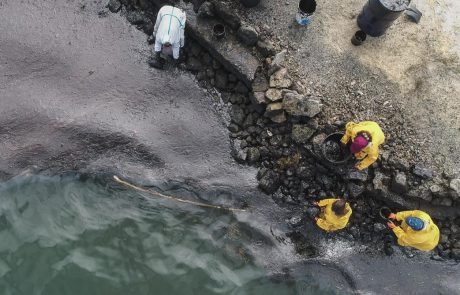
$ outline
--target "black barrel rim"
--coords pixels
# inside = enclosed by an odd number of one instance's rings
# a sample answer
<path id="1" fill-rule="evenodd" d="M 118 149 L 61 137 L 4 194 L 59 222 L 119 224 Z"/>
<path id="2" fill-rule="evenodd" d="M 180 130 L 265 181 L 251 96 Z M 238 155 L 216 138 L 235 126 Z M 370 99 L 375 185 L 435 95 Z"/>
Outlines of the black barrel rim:
<path id="1" fill-rule="evenodd" d="M 349 151 L 348 149 L 343 149 L 342 152 L 346 152 L 346 155 L 341 160 L 337 160 L 329 159 L 327 155 L 326 148 L 326 143 L 330 141 L 334 141 L 340 144 L 340 140 L 343 136 L 345 134 L 341 132 L 337 132 L 329 135 L 325 138 L 321 146 L 321 151 L 324 159 L 327 161 L 332 164 L 344 164 L 348 162 L 351 159 L 352 155 Z"/>
<path id="2" fill-rule="evenodd" d="M 389 219 L 389 216 L 392 212 L 391 211 L 388 207 L 381 207 L 379 210 L 379 214 L 382 219 L 387 220 Z"/>
<path id="3" fill-rule="evenodd" d="M 300 11 L 307 14 L 311 14 L 315 12 L 316 8 L 317 5 L 315 0 L 300 0 L 298 7 Z"/>
<path id="4" fill-rule="evenodd" d="M 225 26 L 223 24 L 219 23 L 217 24 L 215 24 L 213 28 L 213 33 L 215 37 L 219 39 L 224 37 L 225 35 Z"/>

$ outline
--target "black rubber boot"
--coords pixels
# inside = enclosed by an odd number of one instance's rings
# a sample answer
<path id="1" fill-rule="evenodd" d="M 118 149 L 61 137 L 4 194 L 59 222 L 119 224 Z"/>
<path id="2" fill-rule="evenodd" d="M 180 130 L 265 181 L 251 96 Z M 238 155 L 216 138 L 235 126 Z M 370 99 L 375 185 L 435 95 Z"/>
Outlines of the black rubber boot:
<path id="1" fill-rule="evenodd" d="M 154 56 L 148 62 L 150 66 L 155 68 L 158 69 L 162 69 L 164 68 L 165 60 L 160 56 L 160 52 L 156 52 Z"/>

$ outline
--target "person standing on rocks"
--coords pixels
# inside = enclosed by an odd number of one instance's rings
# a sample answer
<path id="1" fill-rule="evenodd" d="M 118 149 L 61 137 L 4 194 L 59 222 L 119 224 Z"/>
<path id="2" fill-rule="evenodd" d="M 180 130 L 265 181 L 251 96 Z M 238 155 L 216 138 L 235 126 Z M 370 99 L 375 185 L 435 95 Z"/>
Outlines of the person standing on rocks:
<path id="1" fill-rule="evenodd" d="M 361 161 L 354 167 L 360 170 L 365 169 L 374 163 L 378 159 L 379 153 L 379 146 L 384 143 L 385 137 L 383 132 L 378 124 L 372 121 L 365 121 L 357 123 L 351 122 L 346 124 L 346 130 L 344 135 L 341 140 L 342 145 L 348 145 L 351 139 L 350 150 L 353 153 L 356 159 Z"/>
<path id="2" fill-rule="evenodd" d="M 184 46 L 185 36 L 184 38 L 184 33 L 186 18 L 185 12 L 178 8 L 166 5 L 159 10 L 156 20 L 153 33 L 155 37 L 154 52 L 154 56 L 148 63 L 153 67 L 159 69 L 163 69 L 165 61 L 161 56 L 161 54 L 168 56 L 172 56 L 175 63 L 179 62 L 180 48 Z"/>
<path id="3" fill-rule="evenodd" d="M 397 226 L 391 221 L 387 223 L 388 227 L 392 230 L 398 239 L 398 244 L 401 246 L 406 246 L 415 248 L 422 251 L 431 251 L 436 247 L 439 241 L 440 235 L 439 229 L 428 214 L 419 210 L 414 210 L 412 211 L 404 211 L 389 215 L 389 218 L 393 220 L 402 221 L 401 226 Z"/>
<path id="4" fill-rule="evenodd" d="M 314 202 L 314 205 L 319 207 L 321 211 L 320 215 L 317 217 L 315 217 L 315 221 L 318 226 L 322 229 L 328 232 L 333 232 L 345 228 L 348 223 L 350 217 L 352 213 L 352 210 L 350 206 L 345 200 L 341 199 L 325 199 L 318 202 Z"/>

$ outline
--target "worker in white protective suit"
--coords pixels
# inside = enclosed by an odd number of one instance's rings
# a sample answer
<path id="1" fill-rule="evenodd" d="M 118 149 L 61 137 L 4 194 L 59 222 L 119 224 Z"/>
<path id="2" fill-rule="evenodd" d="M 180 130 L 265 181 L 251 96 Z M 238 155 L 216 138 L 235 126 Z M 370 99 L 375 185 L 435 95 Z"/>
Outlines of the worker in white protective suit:
<path id="1" fill-rule="evenodd" d="M 185 12 L 178 8 L 172 6 L 166 5 L 159 10 L 154 28 L 155 41 L 154 50 L 154 56 L 149 63 L 151 66 L 159 69 L 163 68 L 165 61 L 161 56 L 161 54 L 168 56 L 172 56 L 175 63 L 177 63 L 180 55 L 180 48 L 184 46 L 184 33 L 186 18 Z"/>

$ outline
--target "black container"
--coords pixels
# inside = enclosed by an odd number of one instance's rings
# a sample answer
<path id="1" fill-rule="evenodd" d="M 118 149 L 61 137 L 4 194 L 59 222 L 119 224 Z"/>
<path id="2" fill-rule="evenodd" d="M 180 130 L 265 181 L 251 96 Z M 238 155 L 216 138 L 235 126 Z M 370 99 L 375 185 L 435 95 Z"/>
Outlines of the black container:
<path id="1" fill-rule="evenodd" d="M 317 5 L 315 0 L 300 0 L 298 7 L 299 11 L 299 12 L 310 15 L 314 13 Z"/>
<path id="2" fill-rule="evenodd" d="M 257 6 L 259 4 L 260 0 L 240 0 L 240 3 L 244 6 L 248 8 L 251 8 Z"/>
<path id="3" fill-rule="evenodd" d="M 385 32 L 392 24 L 401 14 L 407 7 L 397 9 L 399 10 L 392 10 L 386 7 L 382 4 L 380 0 L 368 0 L 367 4 L 363 8 L 361 12 L 358 16 L 357 21 L 359 27 L 363 31 L 368 35 L 374 37 L 382 36 Z"/>
<path id="4" fill-rule="evenodd" d="M 358 46 L 362 44 L 366 39 L 366 33 L 360 30 L 354 34 L 354 35 L 351 40 L 351 43 L 356 46 Z"/>
<path id="5" fill-rule="evenodd" d="M 389 217 L 392 212 L 391 211 L 388 207 L 382 207 L 381 209 L 380 207 L 379 213 L 380 217 L 385 221 L 389 220 Z"/>
<path id="6" fill-rule="evenodd" d="M 327 136 L 324 140 L 321 147 L 321 151 L 324 159 L 330 163 L 333 164 L 338 165 L 345 164 L 351 159 L 352 155 L 348 147 L 346 146 L 342 146 L 340 143 L 342 137 L 343 137 L 344 133 L 338 132 L 337 133 L 333 133 Z M 335 158 L 331 158 L 328 152 L 327 151 L 327 144 L 330 142 L 339 145 L 340 149 L 337 154 Z"/>
<path id="7" fill-rule="evenodd" d="M 213 30 L 213 34 L 216 39 L 220 39 L 224 38 L 226 34 L 225 27 L 223 24 L 217 23 L 219 24 L 214 25 Z"/>

